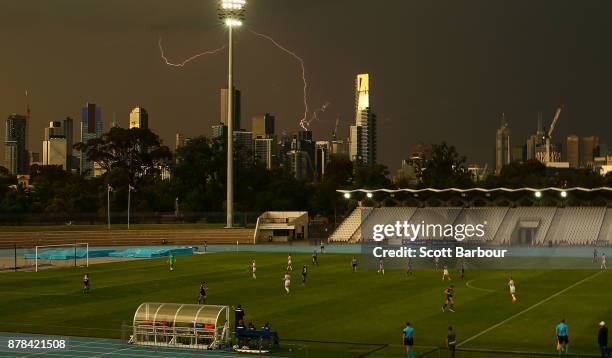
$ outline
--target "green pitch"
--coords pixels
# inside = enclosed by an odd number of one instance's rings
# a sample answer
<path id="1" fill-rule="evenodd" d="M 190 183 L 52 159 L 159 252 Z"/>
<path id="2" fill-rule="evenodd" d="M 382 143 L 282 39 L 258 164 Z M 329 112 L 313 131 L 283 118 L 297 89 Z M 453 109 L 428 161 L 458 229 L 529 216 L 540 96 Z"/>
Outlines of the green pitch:
<path id="1" fill-rule="evenodd" d="M 455 326 L 460 348 L 477 348 L 555 353 L 555 325 L 564 317 L 570 326 L 571 352 L 597 354 L 596 337 L 598 321 L 612 321 L 612 277 L 610 273 L 591 270 L 519 270 L 512 272 L 482 270 L 466 272 L 466 281 L 459 281 L 457 271 L 450 271 L 456 290 L 455 313 L 441 311 L 446 284 L 441 279 L 441 272 L 430 270 L 415 270 L 415 276 L 409 277 L 404 270 L 387 270 L 383 277 L 374 270 L 362 270 L 352 274 L 350 266 L 351 254 L 325 254 L 319 256 L 320 267 L 312 267 L 310 254 L 295 254 L 290 295 L 285 294 L 282 281 L 287 261 L 287 254 L 263 253 L 216 253 L 177 258 L 176 271 L 169 272 L 165 259 L 158 259 L 96 265 L 89 267 L 92 290 L 86 297 L 82 293 L 82 276 L 86 269 L 68 269 L 33 272 L 4 273 L 0 275 L 0 331 L 120 338 L 122 323 L 130 324 L 135 310 L 142 302 L 167 302 L 196 303 L 200 281 L 206 280 L 209 287 L 207 303 L 234 306 L 241 302 L 246 311 L 246 321 L 253 320 L 259 328 L 266 320 L 278 331 L 286 353 L 309 350 L 311 356 L 341 356 L 337 351 L 351 351 L 346 357 L 378 348 L 349 343 L 389 344 L 377 356 L 401 354 L 401 330 L 408 319 L 416 329 L 415 340 L 417 353 L 445 344 L 446 327 Z M 512 304 L 506 285 L 507 278 L 511 273 L 516 283 L 519 302 Z M 305 263 L 309 269 L 307 284 L 301 285 L 300 269 Z M 250 264 L 252 259 L 257 259 L 257 279 L 251 279 Z M 314 343 L 305 341 L 346 342 L 346 343 Z"/>

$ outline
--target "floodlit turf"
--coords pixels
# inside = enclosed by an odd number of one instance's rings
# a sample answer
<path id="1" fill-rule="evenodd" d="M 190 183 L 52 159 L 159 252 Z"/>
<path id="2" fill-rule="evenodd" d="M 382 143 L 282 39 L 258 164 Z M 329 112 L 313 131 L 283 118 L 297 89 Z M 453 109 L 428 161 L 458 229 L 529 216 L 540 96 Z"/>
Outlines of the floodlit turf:
<path id="1" fill-rule="evenodd" d="M 85 269 L 68 269 L 33 272 L 4 273 L 0 275 L 0 331 L 119 338 L 122 323 L 130 323 L 136 308 L 143 302 L 167 302 L 196 303 L 200 281 L 207 280 L 209 288 L 209 304 L 234 305 L 240 303 L 245 307 L 247 321 L 253 319 L 258 326 L 269 320 L 283 342 L 296 351 L 307 349 L 314 351 L 352 350 L 356 355 L 377 347 L 305 342 L 301 340 L 386 344 L 392 345 L 379 352 L 380 356 L 401 352 L 401 331 L 404 321 L 410 320 L 416 328 L 415 338 L 417 350 L 424 351 L 429 347 L 443 346 L 447 325 L 452 324 L 455 328 L 462 348 L 555 352 L 555 326 L 562 317 L 569 322 L 572 352 L 596 353 L 597 322 L 604 320 L 612 322 L 612 282 L 610 273 L 591 270 L 519 270 L 512 272 L 484 270 L 468 271 L 466 281 L 459 281 L 455 272 L 451 272 L 456 289 L 456 313 L 441 311 L 446 283 L 441 282 L 441 273 L 433 270 L 417 270 L 415 277 L 408 277 L 404 270 L 388 270 L 383 278 L 373 270 L 361 270 L 352 274 L 350 267 L 351 254 L 325 254 L 320 256 L 320 267 L 312 267 L 309 254 L 295 254 L 290 295 L 285 294 L 282 280 L 287 260 L 286 253 L 238 253 L 219 253 L 177 258 L 177 270 L 170 272 L 162 259 L 95 265 L 89 268 L 92 285 L 92 293 L 85 297 L 81 291 L 81 280 Z M 514 275 L 519 301 L 513 304 L 507 291 L 506 283 L 508 274 Z M 310 268 L 307 285 L 301 285 L 299 270 L 304 263 Z M 250 278 L 249 267 L 252 258 L 257 260 L 257 280 Z"/>

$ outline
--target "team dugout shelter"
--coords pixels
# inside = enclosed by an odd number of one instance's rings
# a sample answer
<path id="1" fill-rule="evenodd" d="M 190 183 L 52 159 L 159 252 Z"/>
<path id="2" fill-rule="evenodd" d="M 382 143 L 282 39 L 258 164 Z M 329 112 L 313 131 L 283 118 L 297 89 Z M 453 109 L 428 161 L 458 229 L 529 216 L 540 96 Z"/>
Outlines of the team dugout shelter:
<path id="1" fill-rule="evenodd" d="M 133 334 L 129 342 L 138 345 L 201 349 L 205 350 L 212 349 L 218 349 L 229 346 L 231 340 L 229 322 L 229 306 L 164 303 L 144 303 L 139 306 L 134 315 L 133 322 Z"/>

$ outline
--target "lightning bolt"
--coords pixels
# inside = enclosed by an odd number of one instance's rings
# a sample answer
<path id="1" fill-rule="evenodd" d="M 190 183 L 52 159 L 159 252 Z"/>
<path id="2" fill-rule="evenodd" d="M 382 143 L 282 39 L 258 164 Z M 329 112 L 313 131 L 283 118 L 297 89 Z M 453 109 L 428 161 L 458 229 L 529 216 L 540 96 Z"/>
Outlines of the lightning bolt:
<path id="1" fill-rule="evenodd" d="M 307 127 L 310 127 L 311 123 L 315 121 L 319 121 L 318 113 L 324 113 L 331 104 L 330 102 L 325 102 L 322 106 L 314 111 L 312 116 L 310 120 L 305 123 Z"/>
<path id="2" fill-rule="evenodd" d="M 307 95 L 308 89 L 308 85 L 306 77 L 306 72 L 304 63 L 303 59 L 294 52 L 288 49 L 280 44 L 270 36 L 260 33 L 251 29 L 247 29 L 252 33 L 258 36 L 268 40 L 274 44 L 278 48 L 290 55 L 299 61 L 301 68 L 301 72 L 303 83 L 303 93 L 304 111 L 303 116 L 299 123 L 300 127 L 306 131 L 309 124 L 307 119 L 308 111 L 308 99 Z"/>
<path id="3" fill-rule="evenodd" d="M 175 63 L 169 61 L 165 54 L 162 43 L 162 38 L 160 34 L 158 44 L 160 52 L 161 57 L 164 61 L 166 65 L 177 67 L 183 67 L 190 62 L 200 57 L 207 55 L 212 55 L 217 53 L 221 51 L 227 47 L 227 44 L 220 47 L 219 48 L 198 53 L 186 59 L 181 62 Z"/>

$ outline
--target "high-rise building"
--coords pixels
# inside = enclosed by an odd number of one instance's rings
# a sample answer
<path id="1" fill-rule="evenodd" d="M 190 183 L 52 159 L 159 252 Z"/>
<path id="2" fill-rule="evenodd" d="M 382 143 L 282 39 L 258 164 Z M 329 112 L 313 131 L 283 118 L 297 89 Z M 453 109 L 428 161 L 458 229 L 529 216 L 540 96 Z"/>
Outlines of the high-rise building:
<path id="1" fill-rule="evenodd" d="M 315 175 L 318 180 L 322 180 L 325 175 L 328 164 L 330 160 L 331 144 L 329 141 L 316 141 L 315 146 Z"/>
<path id="2" fill-rule="evenodd" d="M 234 88 L 233 105 L 233 130 L 237 130 L 241 129 L 241 93 L 239 89 Z M 220 122 L 227 125 L 228 109 L 228 89 L 223 87 L 220 91 Z"/>
<path id="3" fill-rule="evenodd" d="M 94 103 L 86 103 L 82 110 L 82 116 L 80 132 L 80 138 L 81 142 L 85 143 L 90 140 L 98 138 L 102 136 L 103 131 L 102 112 L 100 107 Z M 91 177 L 94 176 L 94 167 L 93 162 L 89 159 L 85 153 L 80 153 L 80 170 L 83 175 L 87 177 Z"/>
<path id="4" fill-rule="evenodd" d="M 272 169 L 275 165 L 275 156 L 276 158 L 275 149 L 275 144 L 273 138 L 254 138 L 254 150 L 255 160 L 265 165 L 268 170 Z"/>
<path id="5" fill-rule="evenodd" d="M 275 133 L 275 117 L 269 113 L 265 113 L 265 114 L 252 117 L 252 127 L 251 129 L 253 133 L 253 138 L 271 138 Z"/>
<path id="6" fill-rule="evenodd" d="M 503 166 L 508 164 L 511 162 L 510 137 L 510 130 L 508 126 L 505 116 L 502 115 L 501 127 L 497 129 L 496 136 L 496 153 L 495 157 L 496 165 L 496 174 L 500 173 Z"/>
<path id="7" fill-rule="evenodd" d="M 55 122 L 50 122 L 49 127 L 45 128 L 42 152 L 42 165 L 55 165 L 60 166 L 64 169 L 67 169 L 69 164 L 68 147 L 65 128 L 64 127 L 64 122 L 60 121 L 53 121 Z"/>
<path id="8" fill-rule="evenodd" d="M 315 145 L 313 138 L 312 131 L 306 130 L 304 131 L 300 131 L 294 134 L 291 140 L 290 150 L 287 154 L 288 163 L 290 171 L 296 179 L 303 180 L 312 180 L 314 169 Z"/>
<path id="9" fill-rule="evenodd" d="M 516 145 L 512 147 L 512 161 L 515 162 L 519 162 L 521 163 L 526 161 L 526 145 Z"/>
<path id="10" fill-rule="evenodd" d="M 583 137 L 582 140 L 581 156 L 582 166 L 587 167 L 593 167 L 594 157 L 599 156 L 599 137 L 593 135 L 591 136 Z"/>
<path id="11" fill-rule="evenodd" d="M 227 133 L 228 129 L 226 125 L 222 123 L 215 125 L 212 126 L 212 138 L 215 139 L 221 139 L 223 140 L 227 138 Z"/>
<path id="12" fill-rule="evenodd" d="M 143 108 L 138 106 L 131 110 L 129 121 L 129 128 L 137 128 L 148 129 L 149 127 L 148 116 L 148 112 Z"/>
<path id="13" fill-rule="evenodd" d="M 6 119 L 5 134 L 5 163 L 9 173 L 13 175 L 28 174 L 29 168 L 29 154 L 26 146 L 27 140 L 27 120 L 25 115 L 13 114 Z"/>
<path id="14" fill-rule="evenodd" d="M 580 140 L 579 136 L 575 135 L 569 135 L 566 140 L 566 159 L 569 164 L 570 168 L 578 168 L 581 166 L 580 159 Z"/>
<path id="15" fill-rule="evenodd" d="M 371 107 L 370 84 L 369 74 L 358 74 L 356 78 L 355 87 L 355 125 L 350 127 L 350 141 L 349 154 L 351 161 L 369 165 L 376 164 L 377 158 L 377 117 L 373 112 Z"/>
<path id="16" fill-rule="evenodd" d="M 338 159 L 342 157 L 348 158 L 348 151 L 345 140 L 333 140 L 331 143 L 330 154 L 330 158 L 333 160 Z"/>
<path id="17" fill-rule="evenodd" d="M 249 131 L 238 130 L 233 132 L 234 146 L 234 150 L 243 150 L 247 152 L 251 157 L 252 160 L 253 148 L 253 133 Z"/>

